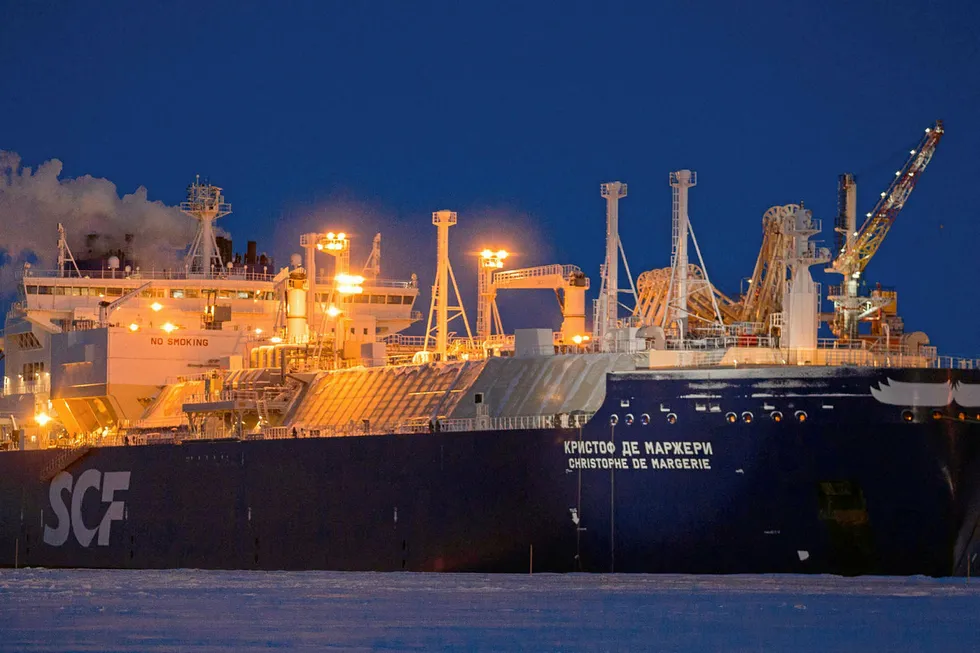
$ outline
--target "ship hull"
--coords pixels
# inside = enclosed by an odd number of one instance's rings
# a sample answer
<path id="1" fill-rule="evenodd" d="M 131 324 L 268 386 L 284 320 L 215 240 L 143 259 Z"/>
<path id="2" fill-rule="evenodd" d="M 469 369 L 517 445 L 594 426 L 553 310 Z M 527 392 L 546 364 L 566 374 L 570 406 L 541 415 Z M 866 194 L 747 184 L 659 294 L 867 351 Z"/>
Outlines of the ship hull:
<path id="1" fill-rule="evenodd" d="M 942 407 L 870 392 L 896 381 L 929 387 L 977 382 L 972 373 L 935 370 L 876 370 L 773 376 L 763 370 L 614 374 L 609 377 L 605 403 L 582 429 L 480 431 L 252 441 L 189 441 L 179 444 L 95 448 L 47 481 L 40 476 L 58 451 L 10 452 L 0 455 L 0 565 L 54 567 L 296 569 L 518 572 L 859 573 L 948 575 L 966 572 L 974 547 L 980 431 L 974 415 L 952 398 Z"/>

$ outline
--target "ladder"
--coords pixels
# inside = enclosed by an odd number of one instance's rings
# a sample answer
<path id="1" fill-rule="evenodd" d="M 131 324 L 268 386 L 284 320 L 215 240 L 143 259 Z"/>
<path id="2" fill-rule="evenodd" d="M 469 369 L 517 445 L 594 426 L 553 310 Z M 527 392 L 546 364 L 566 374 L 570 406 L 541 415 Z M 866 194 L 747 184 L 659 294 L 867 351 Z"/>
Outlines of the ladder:
<path id="1" fill-rule="evenodd" d="M 42 482 L 48 482 L 54 478 L 57 474 L 64 470 L 87 454 L 92 446 L 84 442 L 81 444 L 61 450 L 59 454 L 43 467 L 39 475 Z"/>

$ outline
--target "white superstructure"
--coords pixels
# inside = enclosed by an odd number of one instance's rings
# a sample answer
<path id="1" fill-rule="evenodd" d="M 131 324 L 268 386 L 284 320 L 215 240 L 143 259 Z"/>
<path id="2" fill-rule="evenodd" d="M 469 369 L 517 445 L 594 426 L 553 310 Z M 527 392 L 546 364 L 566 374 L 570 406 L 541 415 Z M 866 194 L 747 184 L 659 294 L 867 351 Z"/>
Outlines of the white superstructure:
<path id="1" fill-rule="evenodd" d="M 339 366 L 359 363 L 360 343 L 374 343 L 380 337 L 400 331 L 421 317 L 411 309 L 418 292 L 416 282 L 374 278 L 360 285 L 358 294 L 337 294 L 335 278 L 321 278 L 317 293 L 308 293 L 306 270 L 301 267 L 284 268 L 274 275 L 272 261 L 255 257 L 251 242 L 246 259 L 221 256 L 220 243 L 230 250 L 230 241 L 214 238 L 212 220 L 231 211 L 216 187 L 194 183 L 188 189 L 188 200 L 180 208 L 199 219 L 199 230 L 183 265 L 175 269 L 146 271 L 111 254 L 99 261 L 76 262 L 67 246 L 63 228 L 59 228 L 59 270 L 41 270 L 25 265 L 18 282 L 18 299 L 6 316 L 3 343 L 5 356 L 0 411 L 6 429 L 16 423 L 27 436 L 27 445 L 44 446 L 50 434 L 108 432 L 135 420 L 168 382 L 213 370 L 282 365 L 283 357 L 262 355 L 283 341 L 314 348 Z"/>

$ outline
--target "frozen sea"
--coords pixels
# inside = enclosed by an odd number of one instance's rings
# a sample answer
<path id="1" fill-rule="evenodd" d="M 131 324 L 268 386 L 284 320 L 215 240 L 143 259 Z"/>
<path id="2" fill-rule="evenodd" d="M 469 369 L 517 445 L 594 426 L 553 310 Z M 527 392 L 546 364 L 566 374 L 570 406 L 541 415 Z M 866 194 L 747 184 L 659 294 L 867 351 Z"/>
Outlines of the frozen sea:
<path id="1" fill-rule="evenodd" d="M 980 582 L 957 579 L 805 576 L 483 575 L 454 574 L 287 572 L 0 570 L 0 651 L 253 651 L 273 649 L 417 651 L 426 650 L 525 651 L 980 651 Z"/>

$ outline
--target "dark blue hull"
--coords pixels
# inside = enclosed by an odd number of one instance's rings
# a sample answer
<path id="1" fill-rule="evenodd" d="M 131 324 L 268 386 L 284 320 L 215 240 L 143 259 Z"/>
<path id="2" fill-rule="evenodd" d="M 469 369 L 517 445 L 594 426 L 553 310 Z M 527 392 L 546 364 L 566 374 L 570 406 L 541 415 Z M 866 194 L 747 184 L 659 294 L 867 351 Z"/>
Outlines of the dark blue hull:
<path id="1" fill-rule="evenodd" d="M 871 397 L 869 387 L 886 379 L 929 384 L 980 382 L 973 374 L 934 370 L 843 370 L 767 383 L 764 371 L 617 374 L 610 377 L 605 403 L 584 429 L 443 433 L 257 441 L 226 441 L 93 449 L 49 483 L 38 476 L 57 451 L 0 453 L 0 565 L 51 567 L 305 569 L 523 572 L 544 571 L 739 573 L 788 572 L 946 575 L 966 572 L 978 515 L 979 408 L 892 404 Z"/>

